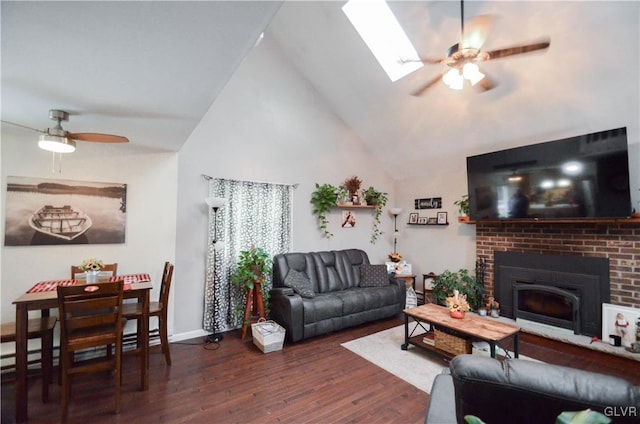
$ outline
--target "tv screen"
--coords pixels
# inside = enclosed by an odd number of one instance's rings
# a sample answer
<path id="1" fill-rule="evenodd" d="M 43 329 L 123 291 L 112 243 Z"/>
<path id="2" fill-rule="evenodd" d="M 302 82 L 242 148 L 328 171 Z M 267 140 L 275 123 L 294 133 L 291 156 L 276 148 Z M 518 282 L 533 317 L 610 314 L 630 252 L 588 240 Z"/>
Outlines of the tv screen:
<path id="1" fill-rule="evenodd" d="M 474 220 L 615 218 L 629 217 L 631 213 L 627 134 L 626 127 L 468 157 L 467 166 L 470 218 Z"/>

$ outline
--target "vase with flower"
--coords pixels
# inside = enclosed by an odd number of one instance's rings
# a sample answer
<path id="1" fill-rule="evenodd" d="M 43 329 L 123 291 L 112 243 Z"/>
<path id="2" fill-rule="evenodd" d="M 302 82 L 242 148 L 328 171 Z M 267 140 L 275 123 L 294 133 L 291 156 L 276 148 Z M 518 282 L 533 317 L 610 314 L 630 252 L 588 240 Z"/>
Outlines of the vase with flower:
<path id="1" fill-rule="evenodd" d="M 86 280 L 86 284 L 97 283 L 99 278 L 100 272 L 103 268 L 104 264 L 101 260 L 93 258 L 84 260 L 80 267 L 85 273 Z"/>
<path id="2" fill-rule="evenodd" d="M 454 318 L 460 319 L 464 318 L 466 312 L 468 312 L 470 308 L 465 295 L 460 295 L 459 290 L 454 290 L 453 296 L 447 297 L 446 302 L 447 307 L 449 308 L 451 317 Z"/>
<path id="3" fill-rule="evenodd" d="M 400 262 L 402 259 L 403 258 L 401 254 L 399 253 L 393 252 L 395 253 L 389 253 L 388 256 L 389 260 L 396 263 Z"/>

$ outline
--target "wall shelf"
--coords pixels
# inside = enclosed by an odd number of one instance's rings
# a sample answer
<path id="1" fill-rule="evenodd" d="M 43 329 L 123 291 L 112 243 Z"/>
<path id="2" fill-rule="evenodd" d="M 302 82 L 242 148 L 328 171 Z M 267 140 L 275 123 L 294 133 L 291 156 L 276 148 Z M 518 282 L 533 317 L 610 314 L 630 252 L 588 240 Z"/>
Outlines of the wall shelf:
<path id="1" fill-rule="evenodd" d="M 380 206 L 374 205 L 353 205 L 339 204 L 335 206 L 335 207 L 339 209 L 375 209 L 379 207 Z"/>
<path id="2" fill-rule="evenodd" d="M 448 221 L 447 223 L 441 224 L 436 223 L 434 224 L 427 224 L 429 223 L 424 224 L 412 223 L 407 223 L 407 225 L 414 226 L 447 226 L 449 225 Z"/>

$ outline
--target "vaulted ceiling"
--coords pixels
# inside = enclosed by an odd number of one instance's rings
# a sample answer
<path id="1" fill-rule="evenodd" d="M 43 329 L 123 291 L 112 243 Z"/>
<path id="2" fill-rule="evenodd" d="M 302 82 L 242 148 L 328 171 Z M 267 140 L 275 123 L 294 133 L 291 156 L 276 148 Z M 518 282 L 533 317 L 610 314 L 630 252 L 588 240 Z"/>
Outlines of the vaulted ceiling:
<path id="1" fill-rule="evenodd" d="M 92 131 L 127 135 L 133 144 L 178 151 L 263 31 L 278 44 L 283 53 L 334 111 L 396 176 L 424 173 L 425 164 L 455 154 L 484 152 L 512 145 L 542 141 L 560 135 L 570 135 L 628 125 L 627 118 L 602 114 L 626 102 L 638 111 L 639 39 L 640 2 L 584 2 L 466 1 L 465 17 L 491 13 L 497 18 L 484 47 L 490 50 L 548 37 L 552 40 L 549 50 L 488 62 L 481 69 L 500 84 L 484 94 L 469 88 L 457 93 L 439 82 L 421 98 L 409 94 L 442 70 L 442 65 L 429 65 L 396 82 L 390 81 L 344 15 L 339 1 L 294 2 L 2 2 L 2 119 L 37 128 L 52 126 L 46 115 L 49 108 L 67 109 L 72 115 L 65 128 L 74 132 Z M 421 56 L 444 56 L 447 49 L 458 40 L 460 28 L 460 5 L 454 1 L 391 1 L 390 5 Z"/>

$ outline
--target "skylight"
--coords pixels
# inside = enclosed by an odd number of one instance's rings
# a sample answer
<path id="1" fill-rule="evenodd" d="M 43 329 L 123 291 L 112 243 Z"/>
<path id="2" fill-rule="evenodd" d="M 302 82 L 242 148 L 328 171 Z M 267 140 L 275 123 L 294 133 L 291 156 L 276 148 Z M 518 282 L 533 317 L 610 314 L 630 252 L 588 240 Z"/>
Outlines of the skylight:
<path id="1" fill-rule="evenodd" d="M 350 0 L 341 8 L 392 81 L 395 81 L 418 69 L 423 66 L 414 47 L 387 4 L 384 0 Z"/>

